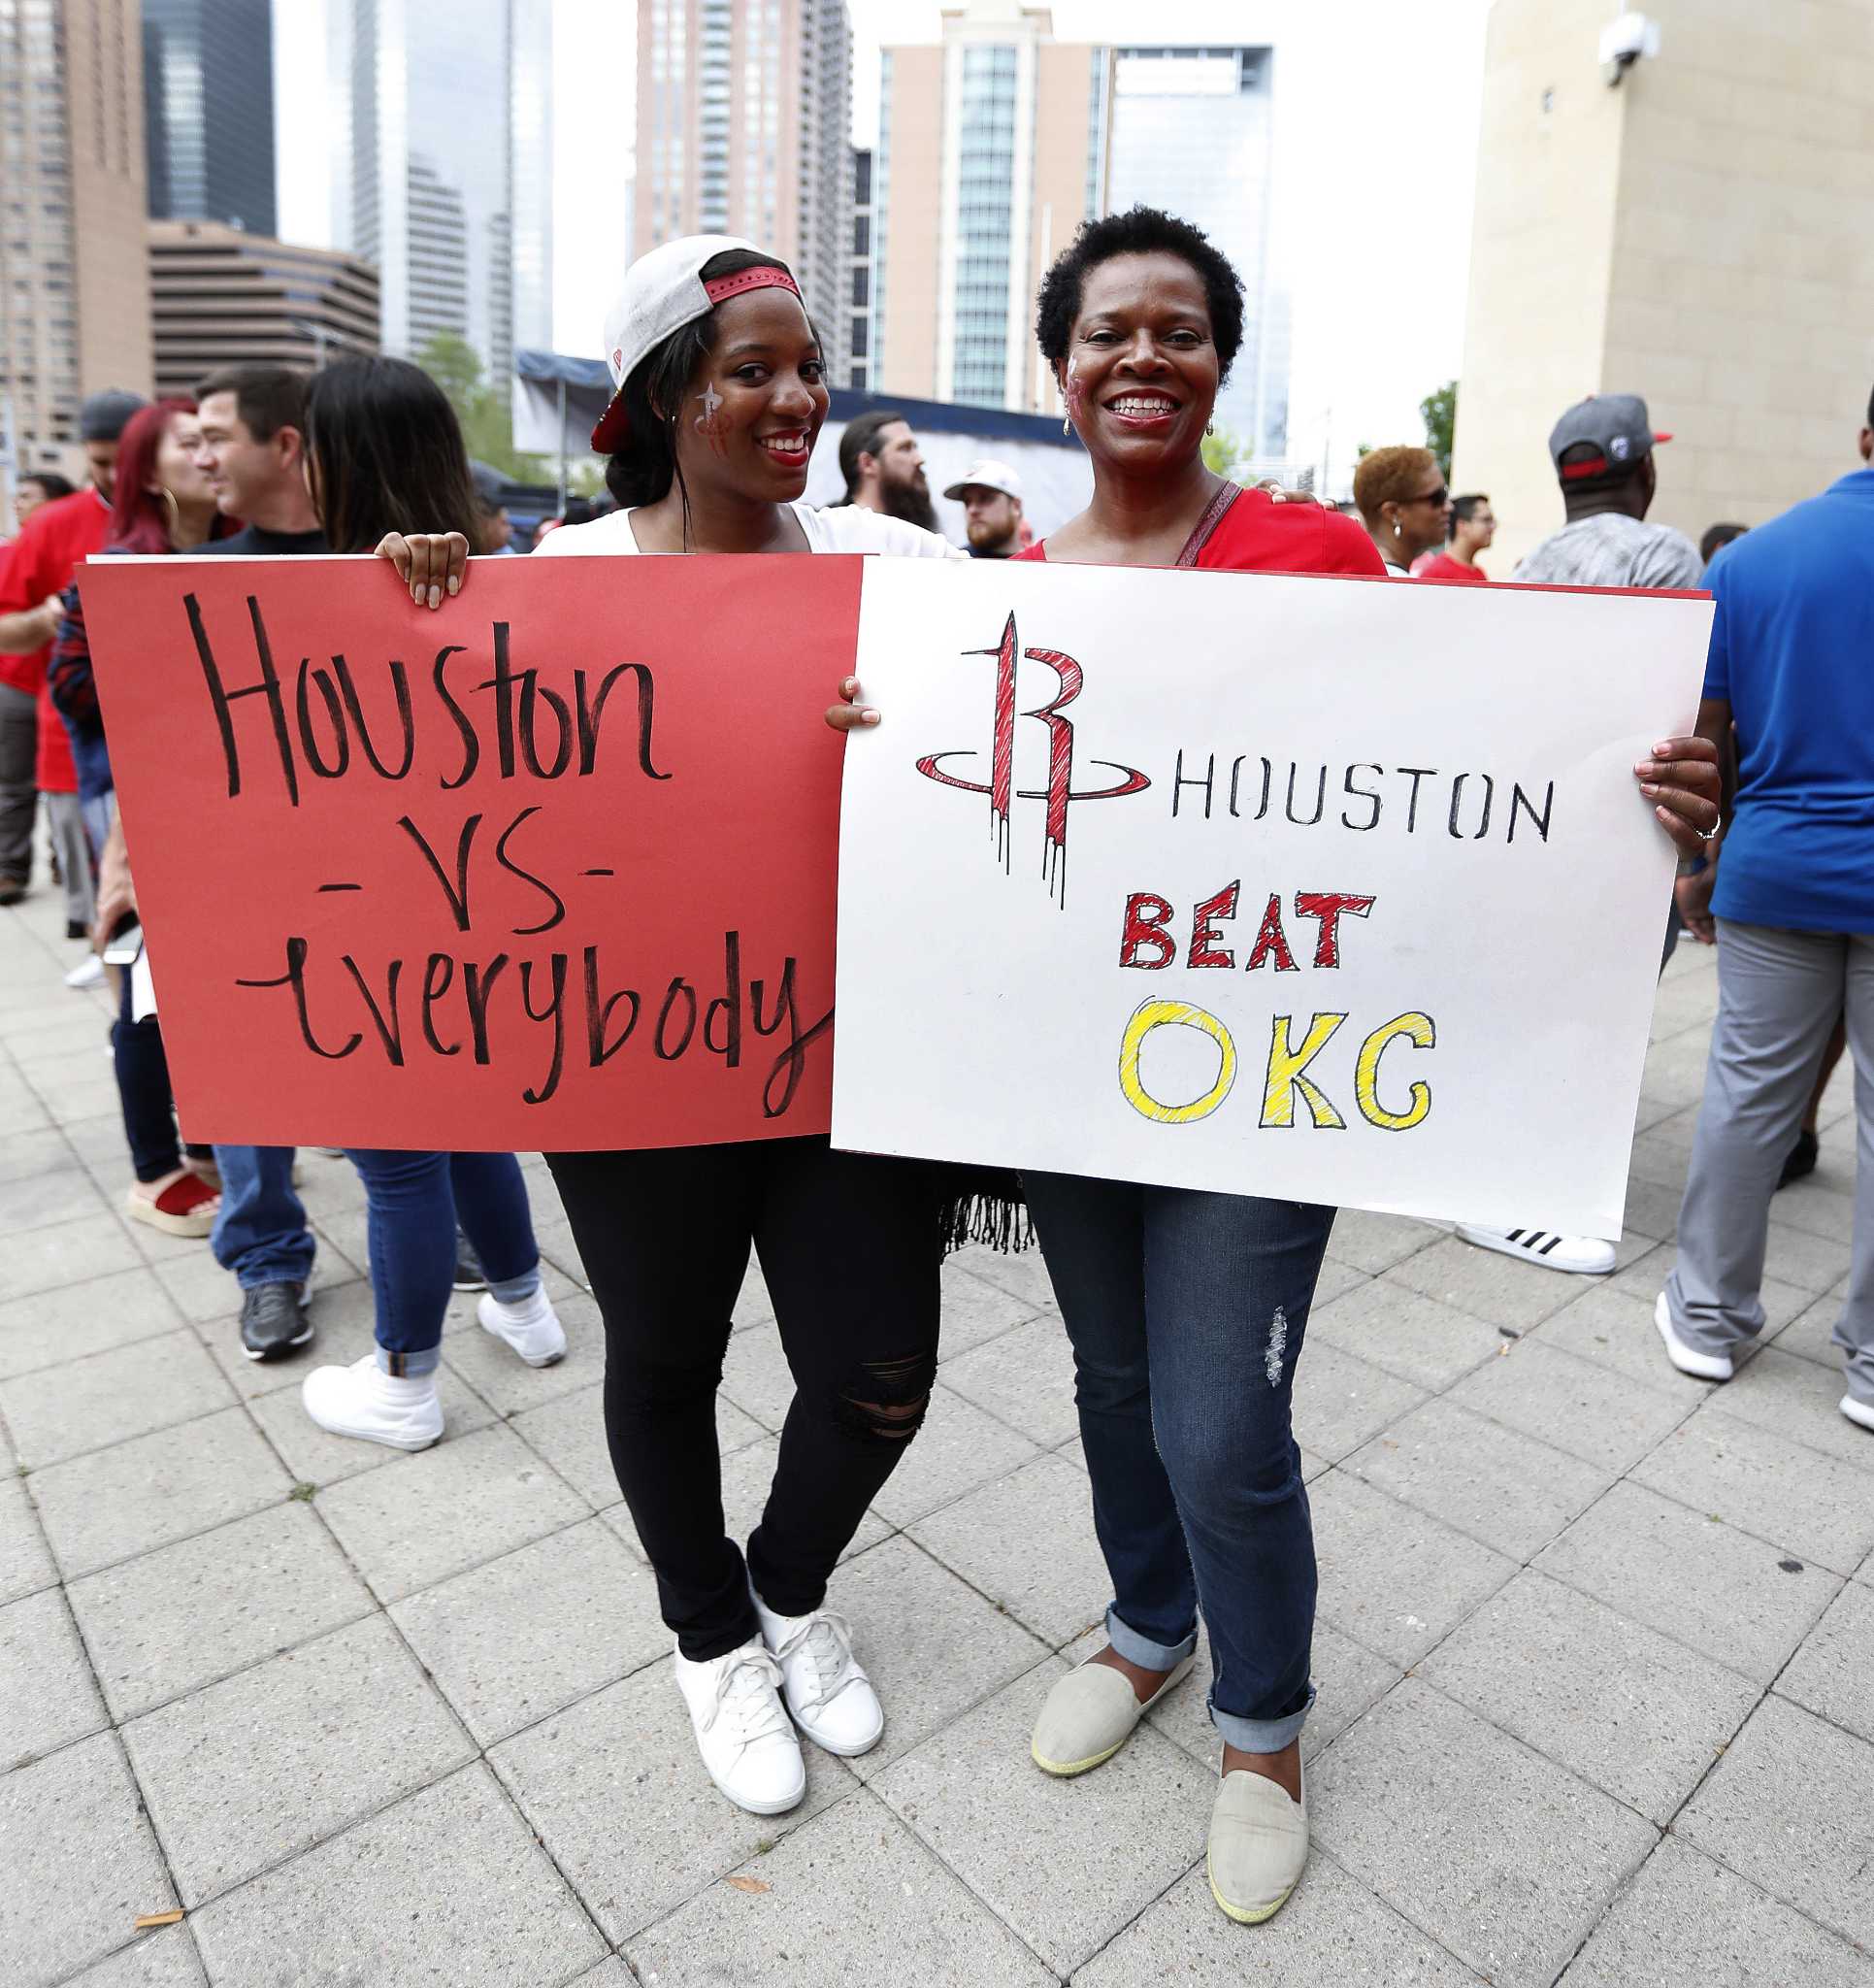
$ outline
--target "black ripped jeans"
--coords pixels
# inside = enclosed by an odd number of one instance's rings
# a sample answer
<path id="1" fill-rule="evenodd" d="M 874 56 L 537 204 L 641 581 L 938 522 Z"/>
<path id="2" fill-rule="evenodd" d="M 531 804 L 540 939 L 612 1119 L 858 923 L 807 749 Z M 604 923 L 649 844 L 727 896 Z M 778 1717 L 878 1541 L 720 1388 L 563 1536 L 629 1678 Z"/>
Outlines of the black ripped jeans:
<path id="1" fill-rule="evenodd" d="M 824 1137 L 670 1149 L 548 1155 L 607 1330 L 606 1426 L 614 1470 L 658 1583 L 662 1612 L 685 1658 L 702 1662 L 727 1653 L 759 1633 L 747 1580 L 773 1611 L 794 1616 L 819 1607 L 834 1567 L 916 1431 L 935 1377 L 939 1308 L 939 1183 L 921 1162 L 835 1151 Z M 765 1511 L 744 1556 L 725 1532 L 714 1408 L 735 1304 L 752 1245 L 759 1258 L 795 1387 Z"/>

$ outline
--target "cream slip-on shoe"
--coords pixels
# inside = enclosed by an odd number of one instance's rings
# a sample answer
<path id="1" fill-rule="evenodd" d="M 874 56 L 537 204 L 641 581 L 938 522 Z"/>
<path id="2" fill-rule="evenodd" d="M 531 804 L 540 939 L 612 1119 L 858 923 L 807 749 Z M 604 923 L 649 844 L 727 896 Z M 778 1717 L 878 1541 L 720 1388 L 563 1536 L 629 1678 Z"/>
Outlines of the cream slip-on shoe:
<path id="1" fill-rule="evenodd" d="M 1231 1919 L 1242 1924 L 1259 1924 L 1273 1916 L 1292 1895 L 1304 1870 L 1310 1848 L 1304 1784 L 1301 1802 L 1293 1801 L 1278 1783 L 1244 1769 L 1223 1775 L 1210 1825 L 1207 1861 L 1208 1879 L 1216 1903 Z"/>
<path id="2" fill-rule="evenodd" d="M 1177 1685 L 1193 1667 L 1195 1654 L 1178 1663 L 1151 1698 L 1141 1704 L 1126 1674 L 1111 1667 L 1089 1660 L 1055 1683 L 1044 1702 L 1034 1728 L 1031 1749 L 1036 1767 L 1057 1777 L 1070 1777 L 1088 1772 L 1111 1758 L 1129 1738 L 1145 1712 Z"/>

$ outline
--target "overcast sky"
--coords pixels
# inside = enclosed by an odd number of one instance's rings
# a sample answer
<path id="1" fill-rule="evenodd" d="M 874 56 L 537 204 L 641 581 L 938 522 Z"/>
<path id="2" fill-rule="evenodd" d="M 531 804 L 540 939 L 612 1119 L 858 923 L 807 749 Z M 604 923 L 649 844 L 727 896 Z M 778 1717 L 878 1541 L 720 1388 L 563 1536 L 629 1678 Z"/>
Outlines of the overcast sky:
<path id="1" fill-rule="evenodd" d="M 1460 370 L 1487 0 L 1186 0 L 1165 18 L 1177 42 L 1272 42 L 1276 49 L 1276 258 L 1294 297 L 1293 452 L 1317 460 L 1330 428 L 1335 459 L 1350 455 L 1355 442 L 1419 441 L 1418 399 Z M 560 349 L 596 354 L 603 313 L 621 273 L 625 184 L 631 170 L 634 34 L 630 0 L 554 0 L 554 322 Z M 308 81 L 323 75 L 324 0 L 274 0 L 278 74 L 280 229 L 290 240 L 329 240 L 323 92 Z M 862 144 L 875 135 L 880 44 L 938 39 L 938 0 L 847 0 L 854 32 L 854 136 Z M 1055 0 L 1054 29 L 1063 40 L 1141 41 L 1139 0 Z"/>

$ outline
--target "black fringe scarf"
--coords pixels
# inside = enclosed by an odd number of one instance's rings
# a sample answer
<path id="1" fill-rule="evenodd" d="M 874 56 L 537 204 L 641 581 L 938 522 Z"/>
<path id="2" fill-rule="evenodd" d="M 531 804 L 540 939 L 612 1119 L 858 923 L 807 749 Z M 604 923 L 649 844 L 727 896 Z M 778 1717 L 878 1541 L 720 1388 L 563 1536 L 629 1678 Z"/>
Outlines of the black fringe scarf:
<path id="1" fill-rule="evenodd" d="M 1019 1175 L 1013 1170 L 945 1164 L 936 1168 L 939 1183 L 939 1230 L 944 1256 L 969 1244 L 985 1245 L 1003 1253 L 1022 1250 L 1035 1242 L 1034 1232 Z"/>

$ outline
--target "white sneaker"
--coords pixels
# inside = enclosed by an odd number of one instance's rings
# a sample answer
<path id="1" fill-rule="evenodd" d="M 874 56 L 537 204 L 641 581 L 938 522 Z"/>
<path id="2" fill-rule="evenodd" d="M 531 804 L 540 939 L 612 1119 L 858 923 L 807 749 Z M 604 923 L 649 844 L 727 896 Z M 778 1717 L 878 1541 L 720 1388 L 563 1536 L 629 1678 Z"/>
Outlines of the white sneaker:
<path id="1" fill-rule="evenodd" d="M 1468 1243 L 1527 1260 L 1540 1267 L 1579 1275 L 1604 1275 L 1615 1269 L 1616 1246 L 1599 1239 L 1573 1237 L 1542 1229 L 1529 1228 L 1506 1229 L 1458 1222 L 1455 1233 Z"/>
<path id="2" fill-rule="evenodd" d="M 1730 1357 L 1700 1352 L 1690 1345 L 1679 1336 L 1673 1324 L 1666 1293 L 1661 1292 L 1656 1301 L 1655 1323 L 1664 1343 L 1667 1356 L 1676 1369 L 1690 1376 L 1718 1381 L 1726 1381 L 1733 1377 L 1734 1368 Z"/>
<path id="3" fill-rule="evenodd" d="M 826 1750 L 846 1757 L 861 1756 L 876 1744 L 883 1732 L 883 1711 L 866 1672 L 852 1656 L 849 1624 L 838 1614 L 823 1608 L 799 1617 L 786 1617 L 770 1610 L 751 1587 L 766 1647 L 777 1662 L 789 1711 L 804 1734 Z"/>
<path id="4" fill-rule="evenodd" d="M 434 1373 L 416 1377 L 394 1377 L 379 1369 L 375 1352 L 346 1367 L 321 1367 L 308 1375 L 302 1386 L 303 1405 L 312 1420 L 330 1433 L 371 1441 L 401 1450 L 416 1451 L 434 1444 L 444 1434 L 444 1420 Z"/>
<path id="5" fill-rule="evenodd" d="M 101 957 L 95 953 L 87 953 L 80 963 L 64 975 L 63 983 L 68 989 L 81 990 L 102 983 L 105 969 Z"/>
<path id="6" fill-rule="evenodd" d="M 1863 1429 L 1874 1432 L 1874 1406 L 1859 1400 L 1852 1395 L 1845 1394 L 1839 1404 L 1840 1412 L 1849 1420 Z"/>
<path id="7" fill-rule="evenodd" d="M 781 1672 L 758 1637 L 718 1659 L 695 1663 L 675 1653 L 674 1676 L 688 1707 L 703 1762 L 716 1787 L 733 1803 L 750 1813 L 773 1816 L 797 1807 L 805 1793 L 805 1772 L 799 1741 L 780 1697 Z"/>
<path id="8" fill-rule="evenodd" d="M 485 1292 L 477 1306 L 477 1320 L 486 1331 L 505 1342 L 526 1364 L 539 1369 L 563 1359 L 567 1349 L 566 1336 L 542 1284 L 531 1297 L 517 1305 L 508 1305 Z"/>

